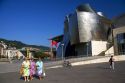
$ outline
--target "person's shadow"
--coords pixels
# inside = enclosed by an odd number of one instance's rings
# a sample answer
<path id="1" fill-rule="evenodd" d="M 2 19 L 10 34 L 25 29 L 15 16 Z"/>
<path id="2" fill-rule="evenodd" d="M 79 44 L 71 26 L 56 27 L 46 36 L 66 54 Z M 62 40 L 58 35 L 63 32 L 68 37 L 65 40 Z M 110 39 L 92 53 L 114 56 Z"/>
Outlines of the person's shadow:
<path id="1" fill-rule="evenodd" d="M 38 75 L 35 74 L 33 77 L 33 78 L 38 79 L 39 79 Z M 24 80 L 24 76 L 23 78 L 21 75 L 20 80 Z M 41 77 L 44 78 L 44 77 L 45 76 Z"/>

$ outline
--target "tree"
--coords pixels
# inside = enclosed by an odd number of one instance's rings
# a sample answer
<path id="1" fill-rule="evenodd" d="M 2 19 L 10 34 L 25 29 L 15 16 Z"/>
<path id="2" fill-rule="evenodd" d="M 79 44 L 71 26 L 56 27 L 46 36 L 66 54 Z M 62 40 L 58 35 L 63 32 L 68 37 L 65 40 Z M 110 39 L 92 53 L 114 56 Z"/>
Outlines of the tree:
<path id="1" fill-rule="evenodd" d="M 40 52 L 35 52 L 35 56 L 33 57 L 37 58 L 41 57 L 39 58 L 46 58 L 51 56 L 48 54 L 46 54 L 42 51 L 38 51 Z"/>

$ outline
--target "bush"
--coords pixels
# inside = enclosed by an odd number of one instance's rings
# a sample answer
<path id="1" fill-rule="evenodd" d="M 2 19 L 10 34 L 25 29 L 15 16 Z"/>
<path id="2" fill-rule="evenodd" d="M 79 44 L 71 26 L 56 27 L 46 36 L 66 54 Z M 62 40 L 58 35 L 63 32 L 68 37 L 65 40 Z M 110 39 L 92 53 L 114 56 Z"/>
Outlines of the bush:
<path id="1" fill-rule="evenodd" d="M 51 56 L 48 54 L 43 53 L 45 52 L 40 51 L 39 52 L 35 52 L 34 57 L 36 58 L 40 58 L 38 57 L 43 58 L 47 58 Z"/>

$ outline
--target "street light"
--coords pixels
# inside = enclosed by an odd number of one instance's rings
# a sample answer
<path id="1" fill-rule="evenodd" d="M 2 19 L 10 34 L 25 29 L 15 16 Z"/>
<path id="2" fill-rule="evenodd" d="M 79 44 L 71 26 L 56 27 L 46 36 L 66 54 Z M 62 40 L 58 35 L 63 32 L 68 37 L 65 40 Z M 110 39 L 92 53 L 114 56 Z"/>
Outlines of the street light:
<path id="1" fill-rule="evenodd" d="M 63 43 L 61 44 L 62 48 L 62 61 L 64 59 L 63 50 L 64 44 Z"/>

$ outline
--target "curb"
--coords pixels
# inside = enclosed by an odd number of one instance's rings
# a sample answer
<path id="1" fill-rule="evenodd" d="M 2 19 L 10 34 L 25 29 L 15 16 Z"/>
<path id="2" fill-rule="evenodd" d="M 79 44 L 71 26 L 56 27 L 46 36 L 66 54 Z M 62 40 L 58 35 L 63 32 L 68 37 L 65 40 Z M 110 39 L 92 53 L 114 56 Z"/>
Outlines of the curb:
<path id="1" fill-rule="evenodd" d="M 90 64 L 101 63 L 108 62 L 110 57 L 109 55 L 108 57 L 107 57 L 96 59 L 84 61 L 80 61 L 71 63 L 72 66 L 77 66 Z M 119 56 L 114 56 L 115 61 L 125 61 L 125 55 L 121 55 Z M 45 69 L 51 69 L 64 67 L 61 65 L 57 65 L 55 66 L 48 67 Z"/>

